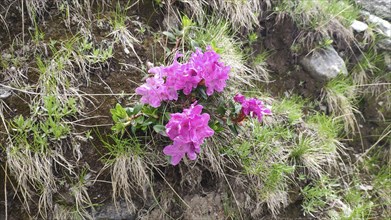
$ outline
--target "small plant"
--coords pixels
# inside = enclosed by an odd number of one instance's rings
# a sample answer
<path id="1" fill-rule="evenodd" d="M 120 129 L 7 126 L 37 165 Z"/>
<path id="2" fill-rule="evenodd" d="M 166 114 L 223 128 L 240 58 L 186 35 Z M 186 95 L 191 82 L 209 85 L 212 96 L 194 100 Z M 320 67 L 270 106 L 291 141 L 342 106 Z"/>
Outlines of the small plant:
<path id="1" fill-rule="evenodd" d="M 300 123 L 303 117 L 303 110 L 304 106 L 306 103 L 305 99 L 304 101 L 300 96 L 291 96 L 293 97 L 285 98 L 281 101 L 273 103 L 273 111 L 279 114 L 280 115 L 285 116 L 289 123 L 291 124 L 295 124 Z"/>
<path id="2" fill-rule="evenodd" d="M 131 6 L 129 8 L 129 5 L 121 6 L 119 2 L 117 2 L 116 9 L 117 10 L 113 13 L 111 21 L 112 31 L 109 35 L 109 36 L 113 36 L 115 40 L 121 44 L 124 49 L 125 53 L 128 54 L 130 53 L 129 48 L 131 49 L 138 59 L 141 64 L 142 62 L 136 51 L 134 47 L 134 44 L 136 44 L 140 43 L 127 28 L 127 24 L 126 23 L 128 19 L 126 12 Z"/>
<path id="3" fill-rule="evenodd" d="M 248 99 L 239 94 L 234 97 L 234 101 L 240 103 L 235 105 L 232 101 L 226 104 L 222 103 L 218 106 L 213 107 L 213 103 L 209 101 L 211 97 L 223 91 L 226 86 L 227 79 L 228 81 L 230 68 L 219 61 L 220 57 L 210 46 L 204 53 L 199 48 L 191 55 L 189 61 L 185 63 L 179 63 L 177 59 L 183 55 L 179 54 L 175 56 L 174 63 L 168 66 L 154 67 L 148 71 L 154 76 L 147 78 L 146 83 L 136 89 L 136 93 L 142 96 L 140 101 L 144 104 L 148 104 L 149 107 L 141 107 L 139 104 L 132 108 L 125 109 L 118 105 L 112 112 L 115 123 L 113 130 L 119 131 L 123 131 L 125 127 L 131 125 L 134 134 L 139 127 L 146 126 L 152 127 L 156 131 L 164 131 L 163 125 L 165 124 L 165 133 L 174 143 L 165 147 L 163 151 L 166 155 L 170 155 L 172 164 L 177 165 L 186 153 L 190 160 L 195 160 L 197 153 L 200 153 L 200 146 L 203 142 L 205 138 L 213 135 L 215 131 L 220 131 L 224 123 L 229 126 L 234 130 L 247 116 L 257 117 L 260 122 L 263 116 L 271 113 L 260 100 L 254 98 Z M 167 115 L 166 108 L 176 111 L 180 107 L 185 107 L 190 105 L 190 107 L 184 109 L 182 113 L 176 113 Z M 205 113 L 201 114 L 205 104 L 211 106 L 210 113 Z M 214 107 L 217 114 L 211 116 Z M 146 125 L 145 116 L 150 121 Z M 142 130 L 147 131 L 146 127 Z M 163 109 L 163 103 L 166 104 Z"/>
<path id="4" fill-rule="evenodd" d="M 334 189 L 336 185 L 332 181 L 325 177 L 324 177 L 310 185 L 307 185 L 302 191 L 303 198 L 304 200 L 302 206 L 305 214 L 309 214 L 315 218 L 314 214 L 320 212 L 324 210 L 337 198 L 338 198 Z"/>
<path id="5" fill-rule="evenodd" d="M 204 7 L 209 6 L 213 11 L 213 13 L 220 17 L 222 17 L 228 21 L 230 21 L 230 26 L 237 29 L 244 28 L 250 31 L 255 27 L 259 25 L 258 20 L 258 16 L 261 12 L 261 2 L 254 0 L 245 0 L 247 1 L 239 0 L 232 0 L 228 1 L 224 0 L 213 0 L 209 2 L 198 0 L 190 1 L 180 0 L 184 3 L 188 4 L 195 16 L 199 21 L 205 18 Z"/>

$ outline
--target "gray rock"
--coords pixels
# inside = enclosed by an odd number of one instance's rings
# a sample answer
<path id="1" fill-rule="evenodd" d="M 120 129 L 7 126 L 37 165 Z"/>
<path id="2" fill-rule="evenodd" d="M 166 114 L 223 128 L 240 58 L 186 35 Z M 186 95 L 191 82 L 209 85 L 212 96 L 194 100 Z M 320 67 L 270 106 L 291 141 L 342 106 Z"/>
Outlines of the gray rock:
<path id="1" fill-rule="evenodd" d="M 351 26 L 354 30 L 358 32 L 362 32 L 368 29 L 368 25 L 366 23 L 356 20 L 354 20 Z"/>
<path id="2" fill-rule="evenodd" d="M 385 20 L 373 15 L 368 13 L 369 12 L 363 12 L 363 15 L 365 15 L 367 19 L 368 23 L 371 23 L 375 25 L 375 31 L 379 33 L 380 34 L 382 38 L 378 43 L 378 47 L 383 50 L 390 51 L 391 51 L 391 23 Z"/>
<path id="3" fill-rule="evenodd" d="M 362 12 L 363 15 L 366 16 L 367 22 L 370 23 L 374 24 L 376 28 L 376 31 L 385 36 L 391 38 L 391 23 L 381 18 L 371 14 L 367 12 Z"/>
<path id="4" fill-rule="evenodd" d="M 391 38 L 384 38 L 386 39 L 382 39 L 378 42 L 377 46 L 381 49 L 387 51 L 391 51 Z"/>
<path id="5" fill-rule="evenodd" d="M 357 3 L 363 7 L 363 9 L 364 9 L 372 14 L 376 15 L 385 19 L 391 21 L 391 1 L 389 0 L 356 0 L 356 4 Z"/>
<path id="6" fill-rule="evenodd" d="M 133 210 L 129 209 L 129 208 L 124 201 L 120 201 L 118 205 L 118 207 L 115 207 L 114 203 L 110 202 L 109 203 L 104 205 L 97 208 L 96 208 L 92 214 L 94 217 L 94 219 L 101 220 L 116 220 L 127 219 L 132 220 L 136 219 L 137 214 L 138 213 Z"/>
<path id="7" fill-rule="evenodd" d="M 312 75 L 316 80 L 321 81 L 326 81 L 336 77 L 339 74 L 347 75 L 348 73 L 344 61 L 332 47 L 328 47 L 330 48 L 315 51 L 312 53 L 302 58 L 300 62 L 304 69 Z"/>
<path id="8" fill-rule="evenodd" d="M 385 64 L 387 68 L 388 71 L 391 71 L 391 55 L 389 54 L 385 54 L 384 57 Z"/>

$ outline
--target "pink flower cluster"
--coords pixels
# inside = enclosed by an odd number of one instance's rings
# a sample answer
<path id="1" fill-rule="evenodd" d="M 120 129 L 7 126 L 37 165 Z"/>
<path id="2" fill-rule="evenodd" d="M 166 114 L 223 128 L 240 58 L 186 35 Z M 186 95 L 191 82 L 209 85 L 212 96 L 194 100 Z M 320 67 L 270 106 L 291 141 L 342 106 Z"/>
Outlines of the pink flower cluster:
<path id="1" fill-rule="evenodd" d="M 171 118 L 166 126 L 166 132 L 169 137 L 173 142 L 174 144 L 166 146 L 163 150 L 164 154 L 171 156 L 171 161 L 172 165 L 177 165 L 182 159 L 185 155 L 185 153 L 190 160 L 195 160 L 199 152 L 200 154 L 200 146 L 203 142 L 206 137 L 213 136 L 214 132 L 208 125 L 209 120 L 210 118 L 209 114 L 205 113 L 201 114 L 203 106 L 193 103 L 188 109 L 184 109 L 182 113 L 177 113 L 171 114 Z"/>
<path id="2" fill-rule="evenodd" d="M 226 66 L 221 62 L 219 62 L 220 56 L 208 46 L 207 49 L 204 53 L 199 49 L 194 52 L 187 63 L 180 64 L 177 59 L 184 55 L 177 54 L 172 65 L 166 66 L 154 67 L 148 71 L 155 76 L 146 80 L 146 83 L 136 89 L 136 93 L 142 96 L 141 102 L 145 104 L 149 104 L 154 107 L 159 107 L 162 101 L 175 100 L 179 99 L 177 91 L 182 90 L 185 95 L 189 95 L 196 86 L 204 83 L 208 97 L 215 92 L 222 92 L 226 85 L 226 81 L 229 77 L 228 74 L 230 70 L 230 67 Z"/>
<path id="3" fill-rule="evenodd" d="M 265 115 L 271 114 L 271 110 L 266 107 L 265 107 L 263 102 L 255 98 L 253 98 L 245 99 L 247 98 L 239 93 L 234 98 L 234 100 L 242 105 L 241 113 L 247 116 L 249 115 L 253 117 L 257 117 L 259 122 L 261 122 L 264 114 Z"/>

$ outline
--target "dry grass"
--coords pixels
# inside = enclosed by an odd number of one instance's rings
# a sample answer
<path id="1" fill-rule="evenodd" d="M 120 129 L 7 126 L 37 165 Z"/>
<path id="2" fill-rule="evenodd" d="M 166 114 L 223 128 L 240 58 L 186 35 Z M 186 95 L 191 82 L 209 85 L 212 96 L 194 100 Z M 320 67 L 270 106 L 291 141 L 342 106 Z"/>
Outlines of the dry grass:
<path id="1" fill-rule="evenodd" d="M 335 115 L 337 118 L 341 118 L 344 123 L 344 129 L 347 134 L 353 134 L 356 130 L 358 125 L 356 119 L 355 114 L 361 114 L 355 106 L 356 98 L 355 85 L 354 87 L 348 79 L 340 77 L 338 77 L 328 82 L 323 91 L 323 99 L 327 103 L 330 113 Z"/>
<path id="2" fill-rule="evenodd" d="M 181 2 L 185 3 L 189 6 L 190 10 L 194 15 L 199 23 L 200 22 L 205 19 L 205 15 L 204 8 L 208 7 L 212 8 L 213 12 L 218 17 L 223 17 L 230 22 L 232 28 L 237 29 L 235 30 L 244 29 L 250 31 L 255 27 L 259 27 L 258 17 L 261 12 L 261 1 L 257 0 L 248 0 L 244 1 L 240 0 L 191 0 L 193 1 L 185 0 L 181 0 Z"/>
<path id="3" fill-rule="evenodd" d="M 144 199 L 147 194 L 147 189 L 151 184 L 148 172 L 146 161 L 144 157 L 144 150 L 136 138 L 123 139 L 119 139 L 113 136 L 114 145 L 102 140 L 105 146 L 110 152 L 105 156 L 108 158 L 102 171 L 110 167 L 111 173 L 111 180 L 113 192 L 112 196 L 116 209 L 120 199 L 124 199 L 127 205 L 129 210 L 137 210 L 133 202 L 134 194 L 138 193 L 141 189 Z"/>
<path id="4" fill-rule="evenodd" d="M 293 0 L 295 1 L 288 1 L 284 0 L 277 3 L 275 10 L 277 14 L 276 22 L 280 22 L 287 18 L 291 18 L 300 29 L 300 33 L 296 38 L 295 42 L 299 43 L 305 47 L 308 51 L 314 48 L 324 39 L 332 39 L 336 42 L 349 46 L 354 40 L 354 36 L 350 27 L 349 27 L 353 20 L 357 18 L 359 14 L 358 8 L 348 0 L 339 1 L 335 0 L 301 1 Z"/>

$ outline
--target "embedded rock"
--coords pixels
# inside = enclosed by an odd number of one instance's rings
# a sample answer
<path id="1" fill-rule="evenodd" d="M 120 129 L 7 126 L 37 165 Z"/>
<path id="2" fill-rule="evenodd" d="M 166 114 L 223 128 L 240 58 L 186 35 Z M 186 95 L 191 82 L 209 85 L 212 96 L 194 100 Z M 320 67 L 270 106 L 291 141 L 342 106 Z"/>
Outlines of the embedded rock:
<path id="1" fill-rule="evenodd" d="M 362 6 L 364 10 L 368 11 L 369 12 L 385 19 L 391 21 L 391 1 L 389 0 L 356 0 L 356 3 Z"/>
<path id="2" fill-rule="evenodd" d="M 97 208 L 91 213 L 94 218 L 94 219 L 101 220 L 114 220 L 127 219 L 132 220 L 136 219 L 137 215 L 137 212 L 135 211 L 130 210 L 129 208 L 124 201 L 120 201 L 117 207 L 111 202 L 107 204 L 105 204 Z"/>
<path id="3" fill-rule="evenodd" d="M 381 35 L 382 39 L 378 42 L 378 46 L 379 48 L 384 50 L 391 51 L 391 23 L 385 20 L 373 15 L 368 13 L 369 12 L 363 12 L 362 14 L 367 17 L 366 18 L 367 22 L 370 23 L 374 24 L 375 28 L 375 31 L 379 33 Z"/>
<path id="4" fill-rule="evenodd" d="M 328 47 L 330 48 L 315 51 L 312 53 L 302 58 L 300 62 L 304 69 L 311 74 L 312 77 L 319 81 L 327 81 L 335 77 L 339 74 L 347 75 L 348 73 L 344 61 L 332 47 Z"/>

